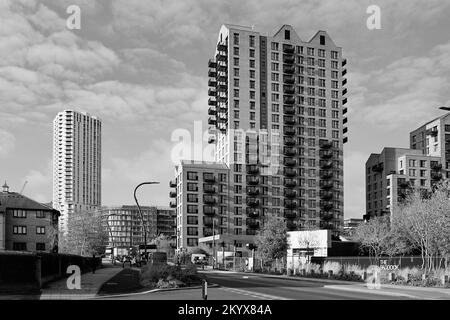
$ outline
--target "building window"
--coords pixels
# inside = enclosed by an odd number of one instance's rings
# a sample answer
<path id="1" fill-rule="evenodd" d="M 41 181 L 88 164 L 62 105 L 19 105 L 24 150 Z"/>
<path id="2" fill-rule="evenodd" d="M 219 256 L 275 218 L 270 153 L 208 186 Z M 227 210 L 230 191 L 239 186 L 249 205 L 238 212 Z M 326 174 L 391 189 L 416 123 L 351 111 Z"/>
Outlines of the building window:
<path id="1" fill-rule="evenodd" d="M 331 59 L 338 59 L 338 52 L 336 51 L 331 51 Z"/>
<path id="2" fill-rule="evenodd" d="M 285 30 L 285 38 L 286 40 L 290 40 L 290 30 Z"/>
<path id="3" fill-rule="evenodd" d="M 36 234 L 40 235 L 44 235 L 45 233 L 45 227 L 39 226 L 37 226 L 36 229 Z"/>
<path id="4" fill-rule="evenodd" d="M 234 33 L 233 36 L 234 45 L 239 45 L 239 33 Z"/>
<path id="5" fill-rule="evenodd" d="M 187 234 L 191 236 L 197 236 L 198 234 L 198 228 L 194 227 L 188 227 L 187 230 Z"/>
<path id="6" fill-rule="evenodd" d="M 272 42 L 271 45 L 271 49 L 275 51 L 278 51 L 279 49 L 279 44 L 275 42 Z"/>
<path id="7" fill-rule="evenodd" d="M 255 60 L 254 59 L 250 59 L 249 62 L 250 69 L 251 68 L 255 68 Z"/>
<path id="8" fill-rule="evenodd" d="M 26 218 L 27 216 L 26 211 L 24 210 L 13 210 L 13 217 L 16 218 Z"/>
<path id="9" fill-rule="evenodd" d="M 194 181 L 198 180 L 198 176 L 196 172 L 187 172 L 187 180 L 196 180 Z"/>
<path id="10" fill-rule="evenodd" d="M 249 38 L 249 46 L 251 47 L 255 47 L 255 37 L 254 35 L 250 35 Z"/>
<path id="11" fill-rule="evenodd" d="M 27 249 L 27 247 L 26 243 L 22 242 L 14 242 L 13 245 L 13 250 L 18 251 L 26 251 Z"/>
<path id="12" fill-rule="evenodd" d="M 198 187 L 197 183 L 188 183 L 187 186 L 187 190 L 190 191 L 198 191 Z"/>
<path id="13" fill-rule="evenodd" d="M 234 55 L 239 56 L 239 47 L 234 47 L 233 49 L 234 53 L 233 51 Z"/>
<path id="14" fill-rule="evenodd" d="M 198 207 L 195 205 L 188 205 L 187 208 L 187 213 L 198 213 Z"/>
<path id="15" fill-rule="evenodd" d="M 249 57 L 254 58 L 255 56 L 255 49 L 250 49 L 249 52 Z"/>
<path id="16" fill-rule="evenodd" d="M 27 233 L 27 227 L 25 226 L 13 226 L 13 234 L 17 234 L 26 235 Z"/>
<path id="17" fill-rule="evenodd" d="M 45 218 L 46 215 L 44 211 L 36 211 L 36 218 Z"/>
<path id="18" fill-rule="evenodd" d="M 187 238 L 187 246 L 194 247 L 198 246 L 198 239 L 196 238 Z"/>
<path id="19" fill-rule="evenodd" d="M 187 202 L 196 203 L 198 202 L 198 195 L 196 194 L 187 194 Z"/>
<path id="20" fill-rule="evenodd" d="M 45 243 L 36 243 L 36 251 L 44 251 L 46 250 L 46 246 Z"/>

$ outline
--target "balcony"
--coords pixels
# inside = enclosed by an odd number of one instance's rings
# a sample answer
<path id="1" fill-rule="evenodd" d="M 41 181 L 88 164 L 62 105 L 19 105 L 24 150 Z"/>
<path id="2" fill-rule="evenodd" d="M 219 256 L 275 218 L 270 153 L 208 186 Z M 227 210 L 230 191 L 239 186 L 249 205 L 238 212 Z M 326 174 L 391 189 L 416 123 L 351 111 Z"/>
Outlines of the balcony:
<path id="1" fill-rule="evenodd" d="M 210 108 L 212 107 L 208 108 L 208 115 L 216 115 L 216 109 L 214 108 Z"/>
<path id="2" fill-rule="evenodd" d="M 333 219 L 334 217 L 333 213 L 332 213 L 325 211 L 321 211 L 320 214 L 320 218 L 325 221 L 329 221 Z"/>
<path id="3" fill-rule="evenodd" d="M 343 69 L 342 74 L 342 76 L 345 76 L 347 73 L 347 69 Z"/>
<path id="4" fill-rule="evenodd" d="M 227 82 L 228 80 L 228 76 L 226 72 L 219 72 L 216 77 L 217 81 L 222 82 Z"/>
<path id="5" fill-rule="evenodd" d="M 251 164 L 253 165 L 248 165 L 246 170 L 247 174 L 257 174 L 259 173 L 259 169 L 257 165 L 255 165 Z"/>
<path id="6" fill-rule="evenodd" d="M 297 175 L 297 171 L 295 169 L 291 168 L 285 168 L 284 171 L 284 175 L 288 177 L 295 177 Z"/>
<path id="7" fill-rule="evenodd" d="M 295 125 L 296 121 L 295 122 L 295 117 L 291 116 L 284 116 L 284 124 L 291 125 Z"/>
<path id="8" fill-rule="evenodd" d="M 345 105 L 347 102 L 347 98 L 344 98 L 342 102 L 342 105 Z"/>
<path id="9" fill-rule="evenodd" d="M 203 237 L 208 237 L 213 236 L 213 230 L 210 228 L 204 228 L 203 231 Z"/>
<path id="10" fill-rule="evenodd" d="M 347 59 L 343 59 L 342 62 L 342 67 L 344 67 L 347 63 Z"/>
<path id="11" fill-rule="evenodd" d="M 329 159 L 333 157 L 333 153 L 331 151 L 325 150 L 320 150 L 319 154 L 320 158 L 325 159 Z"/>
<path id="12" fill-rule="evenodd" d="M 291 105 L 295 103 L 295 98 L 290 96 L 284 96 L 283 102 L 285 103 L 283 104 Z"/>
<path id="13" fill-rule="evenodd" d="M 213 78 L 217 77 L 215 76 L 217 75 L 216 70 L 213 69 L 209 69 L 208 72 L 208 77 Z"/>
<path id="14" fill-rule="evenodd" d="M 328 141 L 323 141 L 319 143 L 320 147 L 320 148 L 325 149 L 331 149 L 333 146 L 332 142 Z"/>
<path id="15" fill-rule="evenodd" d="M 291 45 L 287 44 L 284 44 L 283 47 L 283 52 L 287 54 L 293 54 L 295 51 L 295 47 Z"/>
<path id="16" fill-rule="evenodd" d="M 324 211 L 329 211 L 333 209 L 334 207 L 332 203 L 328 202 L 321 202 L 320 204 L 320 208 Z"/>
<path id="17" fill-rule="evenodd" d="M 214 216 L 216 213 L 216 208 L 215 208 L 212 206 L 204 206 L 203 209 L 203 214 L 209 216 Z"/>
<path id="18" fill-rule="evenodd" d="M 216 137 L 214 136 L 210 136 L 208 139 L 208 144 L 212 144 L 216 142 Z"/>
<path id="19" fill-rule="evenodd" d="M 260 210 L 256 208 L 251 208 L 247 207 L 246 209 L 246 213 L 249 218 L 256 218 L 260 216 Z"/>
<path id="20" fill-rule="evenodd" d="M 283 55 L 283 62 L 287 64 L 293 64 L 295 61 L 295 56 L 292 54 L 287 54 Z"/>
<path id="21" fill-rule="evenodd" d="M 225 96 L 221 95 L 217 96 L 216 98 L 219 103 L 226 103 L 228 100 L 226 94 Z"/>
<path id="22" fill-rule="evenodd" d="M 170 208 L 176 208 L 177 206 L 177 205 L 176 201 L 170 201 L 170 205 L 169 203 Z"/>
<path id="23" fill-rule="evenodd" d="M 286 127 L 288 126 L 284 127 L 284 133 L 285 135 L 289 135 L 291 136 L 295 135 L 296 131 L 295 133 L 295 128 L 293 127 Z"/>
<path id="24" fill-rule="evenodd" d="M 246 221 L 247 228 L 248 227 L 252 229 L 256 229 L 259 228 L 259 221 L 255 219 L 251 218 L 247 218 Z"/>
<path id="25" fill-rule="evenodd" d="M 209 88 L 208 91 L 208 96 L 213 97 L 215 97 L 217 93 L 216 89 L 214 88 Z"/>
<path id="26" fill-rule="evenodd" d="M 294 84 L 295 82 L 295 77 L 291 76 L 284 75 L 283 78 L 283 82 L 287 84 Z"/>
<path id="27" fill-rule="evenodd" d="M 343 140 L 343 144 L 347 143 L 348 141 L 348 137 L 344 137 Z"/>
<path id="28" fill-rule="evenodd" d="M 372 172 L 381 173 L 383 172 L 384 168 L 384 167 L 383 163 L 379 163 L 371 167 Z"/>
<path id="29" fill-rule="evenodd" d="M 176 180 L 170 180 L 169 185 L 169 187 L 173 188 L 177 187 L 177 183 Z"/>
<path id="30" fill-rule="evenodd" d="M 327 170 L 328 169 L 332 169 L 333 165 L 332 161 L 320 161 L 320 168 L 323 169 Z"/>
<path id="31" fill-rule="evenodd" d="M 320 188 L 325 189 L 325 190 L 334 188 L 334 186 L 333 182 L 329 181 L 320 181 Z"/>
<path id="32" fill-rule="evenodd" d="M 284 181 L 284 186 L 290 188 L 296 187 L 297 183 L 294 179 L 286 178 Z"/>
<path id="33" fill-rule="evenodd" d="M 295 114 L 295 108 L 292 106 L 284 106 L 284 113 L 287 114 L 291 115 Z"/>
<path id="34" fill-rule="evenodd" d="M 227 61 L 227 56 L 226 52 L 222 51 L 220 52 L 216 55 L 217 62 L 218 61 L 223 62 Z"/>
<path id="35" fill-rule="evenodd" d="M 216 125 L 217 123 L 216 119 L 211 117 L 209 117 L 208 120 L 208 124 L 211 125 Z"/>
<path id="36" fill-rule="evenodd" d="M 206 226 L 210 226 L 212 227 L 214 223 L 213 220 L 213 218 L 209 217 L 204 217 L 203 220 L 203 225 Z"/>
<path id="37" fill-rule="evenodd" d="M 320 178 L 324 180 L 328 180 L 333 178 L 333 173 L 330 171 L 321 171 L 320 174 Z"/>
<path id="38" fill-rule="evenodd" d="M 217 71 L 220 72 L 226 72 L 227 70 L 227 65 L 225 63 L 221 63 L 217 65 Z"/>
<path id="39" fill-rule="evenodd" d="M 215 79 L 211 78 L 208 80 L 208 86 L 211 87 L 215 87 L 217 85 L 217 81 Z"/>
<path id="40" fill-rule="evenodd" d="M 217 102 L 215 99 L 209 98 L 208 101 L 208 105 L 211 106 L 216 106 Z"/>
<path id="41" fill-rule="evenodd" d="M 259 178 L 257 177 L 251 176 L 253 177 L 249 177 L 247 180 L 247 183 L 250 185 L 258 185 L 259 183 Z"/>
<path id="42" fill-rule="evenodd" d="M 203 198 L 203 202 L 206 204 L 216 204 L 216 198 L 211 196 L 204 196 Z"/>
<path id="43" fill-rule="evenodd" d="M 431 163 L 431 169 L 437 171 L 442 170 L 443 167 L 441 163 Z"/>
<path id="44" fill-rule="evenodd" d="M 347 84 L 347 80 L 345 77 L 342 82 L 342 86 L 345 86 Z"/>
<path id="45" fill-rule="evenodd" d="M 214 175 L 204 175 L 203 180 L 206 182 L 214 183 L 216 180 Z"/>
<path id="46" fill-rule="evenodd" d="M 284 146 L 283 151 L 284 155 L 289 156 L 295 156 L 297 153 L 295 148 L 285 147 Z"/>
<path id="47" fill-rule="evenodd" d="M 284 217 L 288 219 L 295 219 L 297 215 L 295 210 L 287 209 L 285 209 L 284 212 Z"/>
<path id="48" fill-rule="evenodd" d="M 247 198 L 246 204 L 249 206 L 254 207 L 255 207 L 259 206 L 260 202 L 259 203 L 259 199 L 253 198 Z"/>
<path id="49" fill-rule="evenodd" d="M 170 191 L 169 193 L 169 197 L 172 198 L 176 198 L 177 196 L 177 195 L 176 191 Z"/>
<path id="50" fill-rule="evenodd" d="M 215 60 L 211 59 L 209 59 L 208 63 L 208 67 L 210 68 L 214 68 L 216 67 L 216 63 Z"/>
<path id="51" fill-rule="evenodd" d="M 331 192 L 327 192 L 329 191 L 325 192 L 321 191 L 320 193 L 320 197 L 323 201 L 324 200 L 328 201 L 333 199 L 333 193 Z"/>
<path id="52" fill-rule="evenodd" d="M 348 91 L 347 92 L 347 88 L 344 88 L 342 92 L 342 95 L 346 95 Z"/>
<path id="53" fill-rule="evenodd" d="M 296 198 L 297 196 L 297 192 L 295 190 L 289 189 L 285 189 L 284 192 L 284 196 L 288 198 Z"/>
<path id="54" fill-rule="evenodd" d="M 286 94 L 294 94 L 295 92 L 295 87 L 293 86 L 288 86 L 284 85 L 283 88 L 283 92 Z"/>
<path id="55" fill-rule="evenodd" d="M 217 50 L 220 51 L 227 51 L 227 45 L 224 43 L 220 43 L 220 41 L 217 45 Z"/>
<path id="56" fill-rule="evenodd" d="M 348 111 L 347 108 L 343 108 L 343 111 L 342 112 L 344 116 L 347 112 Z"/>
<path id="57" fill-rule="evenodd" d="M 291 75 L 295 73 L 295 67 L 286 65 L 284 65 L 283 68 L 283 72 L 286 74 L 291 74 Z"/>
<path id="58" fill-rule="evenodd" d="M 297 207 L 297 202 L 294 200 L 287 200 L 287 198 L 284 202 L 284 207 L 289 209 L 293 209 Z"/>
<path id="59" fill-rule="evenodd" d="M 284 144 L 287 146 L 294 146 L 296 145 L 296 141 L 295 138 L 287 137 L 285 137 L 284 140 Z"/>
<path id="60" fill-rule="evenodd" d="M 442 173 L 438 172 L 431 172 L 431 179 L 434 180 L 441 180 L 443 177 Z"/>
<path id="61" fill-rule="evenodd" d="M 207 193 L 216 193 L 216 191 L 217 191 L 215 186 L 213 185 L 208 184 L 204 184 L 203 187 L 204 192 Z"/>
<path id="62" fill-rule="evenodd" d="M 289 167 L 293 167 L 297 165 L 297 161 L 293 158 L 284 158 L 284 165 Z"/>
<path id="63" fill-rule="evenodd" d="M 259 188 L 255 187 L 247 187 L 247 195 L 253 196 L 257 196 L 261 193 L 260 192 Z"/>
<path id="64" fill-rule="evenodd" d="M 436 129 L 429 129 L 427 130 L 426 131 L 426 135 L 428 135 L 433 136 L 433 137 L 438 135 L 438 130 Z"/>

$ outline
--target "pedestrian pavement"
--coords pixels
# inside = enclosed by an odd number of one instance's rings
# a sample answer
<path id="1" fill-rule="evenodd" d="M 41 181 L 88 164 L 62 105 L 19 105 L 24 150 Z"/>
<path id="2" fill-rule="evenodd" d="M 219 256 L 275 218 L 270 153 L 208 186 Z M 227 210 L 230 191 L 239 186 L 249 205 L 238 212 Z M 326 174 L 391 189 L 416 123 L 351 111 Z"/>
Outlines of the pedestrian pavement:
<path id="1" fill-rule="evenodd" d="M 40 300 L 77 300 L 95 298 L 101 287 L 120 272 L 123 270 L 122 266 L 105 265 L 103 268 L 97 269 L 95 273 L 90 272 L 81 275 L 81 289 L 68 289 L 66 278 L 56 281 L 48 283 L 41 289 L 41 293 Z"/>

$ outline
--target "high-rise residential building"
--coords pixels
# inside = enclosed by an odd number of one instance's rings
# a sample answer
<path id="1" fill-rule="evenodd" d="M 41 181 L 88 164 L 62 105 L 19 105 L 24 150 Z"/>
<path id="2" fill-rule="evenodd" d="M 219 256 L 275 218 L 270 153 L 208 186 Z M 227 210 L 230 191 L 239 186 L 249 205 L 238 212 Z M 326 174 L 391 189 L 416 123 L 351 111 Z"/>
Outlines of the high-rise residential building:
<path id="1" fill-rule="evenodd" d="M 450 112 L 429 122 L 410 133 L 410 149 L 404 148 L 384 148 L 380 154 L 371 154 L 366 163 L 366 212 L 365 219 L 390 213 L 391 219 L 394 215 L 395 207 L 404 199 L 408 192 L 414 189 L 418 189 L 429 192 L 442 178 L 449 177 L 450 149 Z"/>
<path id="2" fill-rule="evenodd" d="M 64 232 L 68 232 L 68 220 L 70 216 L 82 211 L 95 211 L 99 209 L 101 204 L 101 133 L 102 127 L 100 119 L 86 113 L 69 110 L 65 110 L 57 114 L 53 122 L 53 207 L 61 212 L 60 225 L 60 229 Z"/>
<path id="3" fill-rule="evenodd" d="M 443 168 L 444 177 L 449 178 L 450 176 L 450 113 L 444 115 L 430 121 L 410 133 L 410 147 L 413 149 L 418 149 L 423 151 L 423 154 L 431 156 L 440 157 Z"/>
<path id="4" fill-rule="evenodd" d="M 220 30 L 213 58 L 208 61 L 209 70 L 208 111 L 211 136 L 209 142 L 216 145 L 215 160 L 229 170 L 229 208 L 225 215 L 218 213 L 217 218 L 227 217 L 227 232 L 231 246 L 240 241 L 232 238 L 238 234 L 253 236 L 261 226 L 265 216 L 276 215 L 285 218 L 289 230 L 322 228 L 331 229 L 334 235 L 338 235 L 343 225 L 343 145 L 347 140 L 346 75 L 346 59 L 342 59 L 342 49 L 336 45 L 325 31 L 319 31 L 308 41 L 302 41 L 291 26 L 285 24 L 272 36 L 264 36 L 250 27 L 223 25 Z M 185 208 L 178 203 L 177 212 L 184 214 Z"/>
<path id="5" fill-rule="evenodd" d="M 176 236 L 176 213 L 174 209 L 172 209 L 164 207 L 157 207 L 157 234 L 160 235 L 164 235 L 170 238 L 175 238 Z"/>

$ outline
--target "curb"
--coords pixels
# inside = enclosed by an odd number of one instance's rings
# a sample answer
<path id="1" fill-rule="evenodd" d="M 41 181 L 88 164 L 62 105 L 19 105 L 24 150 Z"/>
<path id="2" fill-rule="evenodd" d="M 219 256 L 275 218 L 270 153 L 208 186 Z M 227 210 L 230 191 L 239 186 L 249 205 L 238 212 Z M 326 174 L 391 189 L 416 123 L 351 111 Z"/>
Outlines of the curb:
<path id="1" fill-rule="evenodd" d="M 370 289 L 366 290 L 352 287 L 353 288 L 337 286 L 329 285 L 325 285 L 324 288 L 337 290 L 355 292 L 368 293 L 382 295 L 387 296 L 404 297 L 412 299 L 421 300 L 425 300 L 427 299 L 408 294 L 404 293 L 396 293 L 383 291 L 380 289 Z"/>
<path id="2" fill-rule="evenodd" d="M 155 289 L 139 292 L 126 293 L 122 294 L 112 295 L 96 296 L 91 298 L 91 300 L 100 299 L 115 298 L 120 297 L 124 297 L 140 295 L 154 293 L 168 291 L 178 291 L 194 289 L 200 289 L 203 287 L 201 286 L 194 286 L 192 287 L 187 287 L 173 288 Z M 213 288 L 220 287 L 220 286 L 216 284 L 212 284 L 207 286 L 209 287 L 207 288 Z"/>

